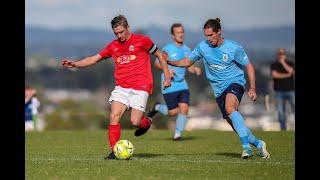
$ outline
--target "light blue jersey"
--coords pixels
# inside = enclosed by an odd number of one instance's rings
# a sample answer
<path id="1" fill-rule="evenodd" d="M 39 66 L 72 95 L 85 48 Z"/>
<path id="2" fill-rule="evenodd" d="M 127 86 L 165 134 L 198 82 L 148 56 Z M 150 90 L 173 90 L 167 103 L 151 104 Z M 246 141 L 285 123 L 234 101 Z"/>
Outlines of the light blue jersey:
<path id="1" fill-rule="evenodd" d="M 205 70 L 206 76 L 214 92 L 215 97 L 219 97 L 228 86 L 233 83 L 237 83 L 245 87 L 246 81 L 244 76 L 244 72 L 243 67 L 249 63 L 249 59 L 242 46 L 238 43 L 232 40 L 224 39 L 224 42 L 219 47 L 215 47 L 206 40 L 200 42 L 192 52 L 189 57 L 190 60 L 194 62 L 198 60 L 203 59 Z"/>
<path id="2" fill-rule="evenodd" d="M 164 73 L 161 74 L 161 84 L 162 94 L 165 94 L 182 90 L 185 90 L 189 88 L 185 79 L 186 69 L 185 67 L 179 67 L 168 65 L 168 68 L 174 71 L 174 76 L 171 83 L 171 86 L 165 89 L 166 90 L 163 89 Z M 191 51 L 189 47 L 185 45 L 179 46 L 172 42 L 168 44 L 163 47 L 162 51 L 165 51 L 168 55 L 168 59 L 171 61 L 175 61 L 180 60 L 190 55 Z M 156 61 L 159 63 L 158 58 Z"/>

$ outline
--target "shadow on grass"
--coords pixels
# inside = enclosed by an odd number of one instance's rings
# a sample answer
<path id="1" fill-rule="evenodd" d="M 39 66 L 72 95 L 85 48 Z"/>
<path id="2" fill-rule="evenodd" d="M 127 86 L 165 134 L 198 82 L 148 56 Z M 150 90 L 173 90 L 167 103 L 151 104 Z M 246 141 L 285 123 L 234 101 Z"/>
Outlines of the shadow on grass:
<path id="1" fill-rule="evenodd" d="M 141 153 L 137 154 L 134 154 L 135 157 L 142 158 L 151 158 L 161 156 L 165 155 L 164 154 L 160 154 L 148 153 Z"/>
<path id="2" fill-rule="evenodd" d="M 236 153 L 222 152 L 220 153 L 214 153 L 217 155 L 221 156 L 225 156 L 239 159 L 240 155 L 241 154 Z"/>
<path id="3" fill-rule="evenodd" d="M 165 139 L 168 140 L 176 142 L 183 141 L 187 141 L 199 138 L 200 137 L 189 136 L 187 137 L 181 137 L 181 139 L 174 141 L 172 137 L 168 138 Z"/>

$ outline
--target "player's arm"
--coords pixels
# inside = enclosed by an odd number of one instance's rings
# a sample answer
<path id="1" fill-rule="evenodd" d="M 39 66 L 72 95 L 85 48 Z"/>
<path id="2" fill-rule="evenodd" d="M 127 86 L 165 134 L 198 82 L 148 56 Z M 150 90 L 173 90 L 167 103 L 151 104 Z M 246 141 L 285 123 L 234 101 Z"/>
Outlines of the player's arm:
<path id="1" fill-rule="evenodd" d="M 62 66 L 69 68 L 82 68 L 86 67 L 91 66 L 102 60 L 104 58 L 99 54 L 95 54 L 97 55 L 87 57 L 77 61 L 75 61 L 67 59 L 63 59 L 62 62 Z"/>
<path id="2" fill-rule="evenodd" d="M 156 59 L 154 63 L 154 66 L 158 69 L 162 71 L 162 68 L 160 64 L 158 59 Z M 173 70 L 169 68 L 169 70 L 170 78 L 174 77 L 174 72 L 175 74 L 174 70 Z M 164 51 L 160 51 L 162 52 L 162 56 L 166 59 L 167 59 L 167 53 Z"/>
<path id="3" fill-rule="evenodd" d="M 284 61 L 282 64 L 285 70 L 290 73 L 293 74 L 295 73 L 294 68 L 289 65 Z"/>
<path id="4" fill-rule="evenodd" d="M 159 59 L 156 59 L 154 63 L 154 65 L 157 69 L 162 70 L 162 68 L 159 62 Z M 162 55 L 164 58 L 165 59 L 167 60 L 168 56 L 166 52 L 165 51 L 161 51 Z"/>
<path id="5" fill-rule="evenodd" d="M 179 67 L 187 67 L 192 66 L 194 62 L 192 61 L 188 58 L 183 58 L 183 59 L 176 61 L 168 61 L 167 60 L 168 64 Z"/>
<path id="6" fill-rule="evenodd" d="M 254 102 L 257 98 L 256 89 L 256 84 L 255 69 L 252 63 L 248 63 L 246 66 L 247 76 L 248 74 L 249 86 L 248 95 Z"/>
<path id="7" fill-rule="evenodd" d="M 159 62 L 155 61 L 154 64 L 154 65 L 157 69 L 162 70 L 162 68 Z"/>
<path id="8" fill-rule="evenodd" d="M 200 75 L 201 75 L 201 71 L 202 73 L 201 68 L 194 66 L 196 65 L 192 65 L 186 69 L 188 70 L 188 71 L 193 74 Z"/>
<path id="9" fill-rule="evenodd" d="M 242 46 L 239 46 L 236 51 L 235 56 L 235 61 L 241 65 L 245 66 L 246 71 L 248 76 L 249 86 L 248 95 L 251 99 L 251 100 L 255 101 L 257 99 L 256 88 L 256 82 L 255 69 L 253 65 L 249 60 L 249 59 Z"/>
<path id="10" fill-rule="evenodd" d="M 168 66 L 166 59 L 163 56 L 163 55 L 159 49 L 157 49 L 153 54 L 158 58 L 160 65 L 164 74 L 165 79 L 163 83 L 164 87 L 168 87 L 171 86 L 171 77 Z"/>
<path id="11" fill-rule="evenodd" d="M 190 53 L 189 57 L 186 57 L 180 60 L 176 61 L 168 61 L 168 64 L 175 66 L 182 67 L 189 67 L 193 65 L 194 63 L 202 58 L 202 56 L 200 44 L 198 44 L 194 50 Z"/>
<path id="12" fill-rule="evenodd" d="M 271 72 L 272 78 L 277 79 L 283 79 L 288 78 L 292 76 L 292 73 L 288 72 L 289 73 L 282 73 L 275 70 L 272 70 Z"/>

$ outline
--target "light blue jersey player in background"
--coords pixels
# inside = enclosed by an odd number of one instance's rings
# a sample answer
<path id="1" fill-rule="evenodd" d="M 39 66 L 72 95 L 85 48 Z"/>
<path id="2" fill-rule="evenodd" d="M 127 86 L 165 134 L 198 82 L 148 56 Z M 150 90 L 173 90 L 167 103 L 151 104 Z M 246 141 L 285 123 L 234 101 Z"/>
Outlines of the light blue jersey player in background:
<path id="1" fill-rule="evenodd" d="M 259 155 L 263 158 L 269 159 L 270 155 L 267 151 L 265 142 L 256 138 L 245 124 L 243 116 L 238 111 L 239 104 L 243 95 L 246 82 L 244 74 L 244 69 L 246 69 L 248 76 L 250 88 L 248 91 L 248 96 L 254 101 L 257 99 L 255 82 L 255 70 L 253 66 L 250 62 L 242 46 L 238 43 L 232 40 L 226 39 L 221 36 L 221 29 L 220 18 L 210 19 L 204 24 L 204 33 L 207 39 L 199 43 L 188 58 L 181 59 L 180 61 L 168 61 L 168 64 L 178 66 L 188 67 L 198 60 L 203 59 L 206 76 L 214 92 L 215 97 L 223 116 L 228 122 L 239 136 L 243 151 L 241 157 L 245 159 L 251 157 L 253 154 L 250 144 L 256 147 L 259 151 Z"/>
<path id="2" fill-rule="evenodd" d="M 175 116 L 178 115 L 176 121 L 176 127 L 174 136 L 172 140 L 180 140 L 183 129 L 184 130 L 187 120 L 188 111 L 189 107 L 189 90 L 188 85 L 185 79 L 186 70 L 192 73 L 199 75 L 201 74 L 201 70 L 199 67 L 191 66 L 187 68 L 183 67 L 177 67 L 168 65 L 169 69 L 172 79 L 171 86 L 165 89 L 161 86 L 162 93 L 166 104 L 161 104 L 157 102 L 148 113 L 148 117 L 152 118 L 158 111 L 163 115 Z M 189 56 L 191 52 L 190 48 L 184 44 L 184 29 L 181 23 L 174 23 L 171 27 L 171 31 L 173 42 L 167 44 L 163 47 L 162 51 L 167 55 L 169 59 L 173 61 L 182 59 Z M 157 59 L 155 62 L 155 67 L 161 70 L 161 67 Z M 164 76 L 162 72 L 161 77 L 161 84 L 164 80 Z"/>

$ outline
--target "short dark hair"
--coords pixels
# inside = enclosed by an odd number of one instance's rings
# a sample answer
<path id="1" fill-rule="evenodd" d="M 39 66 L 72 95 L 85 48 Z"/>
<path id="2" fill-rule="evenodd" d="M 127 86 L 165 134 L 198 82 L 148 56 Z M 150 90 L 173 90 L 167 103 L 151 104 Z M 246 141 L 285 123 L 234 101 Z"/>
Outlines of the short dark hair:
<path id="1" fill-rule="evenodd" d="M 174 28 L 181 27 L 182 27 L 184 26 L 180 23 L 176 23 L 172 24 L 170 31 L 173 36 L 174 30 Z"/>
<path id="2" fill-rule="evenodd" d="M 210 19 L 205 22 L 207 23 L 205 23 L 203 28 L 205 29 L 209 28 L 213 28 L 211 29 L 215 32 L 217 32 L 222 29 L 221 28 L 220 18 L 216 18 L 214 19 Z"/>
<path id="3" fill-rule="evenodd" d="M 122 26 L 126 28 L 128 27 L 128 23 L 126 17 L 123 15 L 119 15 L 115 17 L 114 17 L 111 22 L 112 29 L 113 28 L 115 28 L 121 25 Z"/>

